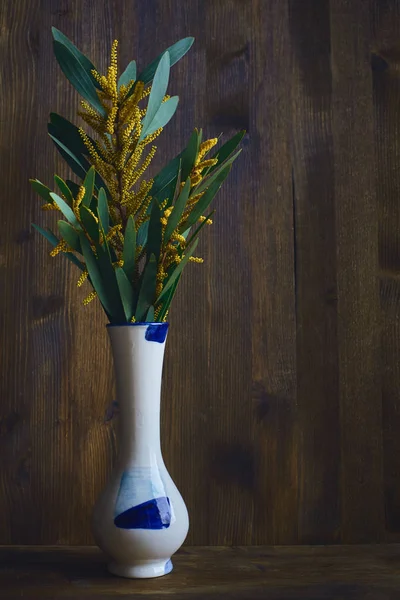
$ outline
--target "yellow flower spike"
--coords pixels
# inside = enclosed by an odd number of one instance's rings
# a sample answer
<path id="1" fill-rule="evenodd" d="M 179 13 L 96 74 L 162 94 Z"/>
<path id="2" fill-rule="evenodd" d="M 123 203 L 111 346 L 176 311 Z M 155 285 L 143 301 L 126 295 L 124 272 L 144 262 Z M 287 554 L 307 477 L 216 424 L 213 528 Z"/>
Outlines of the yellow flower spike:
<path id="1" fill-rule="evenodd" d="M 143 146 L 145 146 L 152 142 L 153 141 L 162 133 L 163 129 L 162 127 L 161 127 L 148 136 L 143 140 Z"/>
<path id="2" fill-rule="evenodd" d="M 172 234 L 172 239 L 178 242 L 179 242 L 180 245 L 184 247 L 186 245 L 186 241 L 185 237 L 175 232 L 175 233 Z"/>
<path id="3" fill-rule="evenodd" d="M 193 257 L 192 255 L 189 259 L 189 262 L 193 262 L 195 263 L 202 264 L 204 262 L 203 258 L 197 257 Z"/>
<path id="4" fill-rule="evenodd" d="M 205 191 L 190 197 L 189 198 L 186 207 L 185 212 L 190 212 L 194 206 L 203 195 L 204 195 Z"/>
<path id="5" fill-rule="evenodd" d="M 205 141 L 200 144 L 199 152 L 196 163 L 197 165 L 202 159 L 218 142 L 218 138 L 212 138 L 210 139 Z"/>
<path id="6" fill-rule="evenodd" d="M 97 297 L 97 293 L 94 291 L 92 291 L 83 301 L 83 305 L 87 305 L 93 300 Z"/>
<path id="7" fill-rule="evenodd" d="M 84 270 L 78 280 L 77 285 L 79 287 L 81 287 L 86 280 L 87 280 L 88 276 L 88 271 L 86 270 Z"/>
<path id="8" fill-rule="evenodd" d="M 115 127 L 115 122 L 118 111 L 118 107 L 117 103 L 112 106 L 107 119 L 106 127 L 106 131 L 111 135 L 115 134 L 114 133 Z"/>
<path id="9" fill-rule="evenodd" d="M 50 253 L 50 256 L 53 257 L 57 256 L 59 253 L 63 252 L 67 252 L 69 249 L 67 243 L 63 240 L 61 240 L 53 249 Z"/>
<path id="10" fill-rule="evenodd" d="M 128 85 L 121 85 L 121 86 L 118 91 L 118 98 L 121 105 L 122 105 L 126 98 L 128 94 L 134 86 L 136 82 L 134 81 L 136 80 L 133 80 L 128 83 Z"/>
<path id="11" fill-rule="evenodd" d="M 104 145 L 103 149 L 97 141 L 97 149 L 100 150 L 109 163 L 113 163 L 115 159 L 115 154 L 114 149 L 108 137 L 102 133 L 101 135 L 101 139 Z"/>
<path id="12" fill-rule="evenodd" d="M 139 100 L 143 100 L 144 99 L 148 96 L 150 95 L 151 91 L 151 86 L 147 87 L 149 88 L 143 89 L 143 90 L 139 99 Z"/>
<path id="13" fill-rule="evenodd" d="M 136 321 L 135 316 L 132 316 L 131 321 L 131 323 L 135 323 Z"/>
<path id="14" fill-rule="evenodd" d="M 197 173 L 193 173 L 193 175 L 191 179 L 191 188 L 195 187 L 202 179 L 202 178 L 201 174 Z"/>
<path id="15" fill-rule="evenodd" d="M 81 100 L 81 105 L 87 115 L 99 120 L 102 118 L 101 117 L 97 112 L 87 101 L 83 100 Z"/>
<path id="16" fill-rule="evenodd" d="M 103 91 L 107 92 L 108 82 L 106 77 L 99 74 L 96 69 L 92 69 L 91 72 L 91 73 L 94 78 L 100 85 Z"/>
<path id="17" fill-rule="evenodd" d="M 139 81 L 135 83 L 135 88 L 133 94 L 125 101 L 121 110 L 120 115 L 122 121 L 129 121 L 131 113 L 135 110 L 135 108 L 140 100 L 143 92 L 144 86 L 143 82 Z"/>
<path id="18" fill-rule="evenodd" d="M 86 133 L 83 128 L 79 128 L 78 131 L 80 135 L 83 142 L 88 150 L 93 161 L 100 161 L 101 159 L 91 141 Z"/>
<path id="19" fill-rule="evenodd" d="M 78 111 L 78 115 L 85 121 L 85 123 L 89 125 L 98 135 L 103 136 L 105 131 L 105 126 L 104 121 L 100 118 L 96 118 L 89 115 L 81 111 Z"/>
<path id="20" fill-rule="evenodd" d="M 204 170 L 206 168 L 211 167 L 218 163 L 218 160 L 216 159 L 211 159 L 200 162 L 197 166 L 196 169 L 200 170 Z"/>
<path id="21" fill-rule="evenodd" d="M 167 310 L 165 315 L 163 319 L 163 322 L 166 322 L 167 320 L 168 315 L 169 311 L 170 310 Z"/>
<path id="22" fill-rule="evenodd" d="M 89 207 L 86 207 L 86 209 L 91 215 L 96 222 L 97 224 L 98 222 L 98 218 L 94 213 Z"/>
<path id="23" fill-rule="evenodd" d="M 168 219 L 172 212 L 172 208 L 169 208 L 164 211 L 164 216 Z"/>
<path id="24" fill-rule="evenodd" d="M 198 220 L 199 223 L 201 223 L 205 221 L 206 220 L 207 220 L 207 224 L 212 225 L 212 221 L 211 219 L 207 219 L 207 217 L 205 216 L 200 216 Z"/>
<path id="25" fill-rule="evenodd" d="M 80 186 L 78 193 L 74 201 L 73 206 L 73 211 L 75 215 L 79 220 L 80 216 L 79 211 L 80 204 L 81 204 L 85 194 L 85 188 L 84 186 Z"/>
<path id="26" fill-rule="evenodd" d="M 138 107 L 136 106 L 132 117 L 128 123 L 124 131 L 123 130 L 122 139 L 123 143 L 126 144 L 130 139 L 131 133 L 140 122 L 140 111 Z"/>
<path id="27" fill-rule="evenodd" d="M 161 224 L 165 226 L 167 225 L 167 219 L 165 217 L 161 217 L 160 220 Z"/>
<path id="28" fill-rule="evenodd" d="M 43 205 L 42 204 L 41 209 L 45 211 L 54 210 L 59 210 L 57 206 L 55 204 L 51 203 L 47 203 Z"/>
<path id="29" fill-rule="evenodd" d="M 128 189 L 130 189 L 144 173 L 150 164 L 157 150 L 157 146 L 152 146 L 147 156 L 140 167 L 132 172 L 127 180 Z"/>
<path id="30" fill-rule="evenodd" d="M 156 309 L 154 315 L 154 320 L 156 321 L 161 311 L 162 305 L 159 305 Z"/>
<path id="31" fill-rule="evenodd" d="M 128 192 L 130 188 L 129 181 L 132 173 L 136 167 L 140 160 L 142 152 L 142 146 L 139 144 L 138 146 L 126 163 L 123 170 L 122 175 L 123 192 Z"/>
<path id="32" fill-rule="evenodd" d="M 113 238 L 121 231 L 122 225 L 120 222 L 119 224 L 115 225 L 109 229 L 108 233 L 106 235 L 106 240 L 108 241 L 112 241 Z"/>
<path id="33" fill-rule="evenodd" d="M 148 191 L 140 193 L 134 197 L 130 214 L 138 213 L 136 220 L 137 226 L 137 230 L 145 221 L 149 220 L 149 216 L 147 215 L 147 211 L 150 205 L 152 200 L 152 196 L 147 196 L 149 190 Z M 141 200 L 141 195 L 143 197 Z"/>
<path id="34" fill-rule="evenodd" d="M 117 72 L 118 66 L 118 41 L 119 40 L 115 39 L 112 44 L 111 55 L 111 67 L 114 68 Z"/>
<path id="35" fill-rule="evenodd" d="M 109 186 L 110 192 L 112 192 L 112 182 L 114 175 L 113 166 L 108 164 L 101 158 L 96 149 L 93 145 L 85 131 L 81 128 L 78 129 L 79 133 L 92 159 L 92 162 L 95 168 L 104 179 L 106 179 Z"/>

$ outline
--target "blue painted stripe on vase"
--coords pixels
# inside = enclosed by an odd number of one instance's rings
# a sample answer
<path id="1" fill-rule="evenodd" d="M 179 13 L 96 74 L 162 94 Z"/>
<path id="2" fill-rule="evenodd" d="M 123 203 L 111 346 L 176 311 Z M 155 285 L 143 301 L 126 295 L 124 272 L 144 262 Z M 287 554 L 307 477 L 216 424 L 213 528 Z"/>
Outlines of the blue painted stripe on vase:
<path id="1" fill-rule="evenodd" d="M 171 522 L 171 511 L 169 498 L 164 496 L 152 499 L 143 503 L 130 508 L 115 517 L 114 523 L 117 527 L 125 529 L 159 529 L 168 528 Z"/>
<path id="2" fill-rule="evenodd" d="M 170 573 L 173 569 L 173 565 L 171 560 L 169 559 L 166 563 L 164 569 L 164 574 L 166 574 Z"/>
<path id="3" fill-rule="evenodd" d="M 160 323 L 158 324 L 149 324 L 146 330 L 145 337 L 147 341 L 162 343 L 165 341 L 168 329 L 168 323 Z"/>

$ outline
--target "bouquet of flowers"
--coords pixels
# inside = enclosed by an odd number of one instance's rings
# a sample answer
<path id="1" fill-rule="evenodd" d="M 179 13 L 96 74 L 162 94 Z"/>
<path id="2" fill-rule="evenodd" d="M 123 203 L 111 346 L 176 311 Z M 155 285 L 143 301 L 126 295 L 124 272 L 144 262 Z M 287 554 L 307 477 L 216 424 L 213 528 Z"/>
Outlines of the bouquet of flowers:
<path id="1" fill-rule="evenodd" d="M 203 262 L 195 253 L 202 228 L 213 223 L 210 205 L 240 152 L 237 148 L 244 134 L 240 131 L 216 151 L 217 138 L 202 141 L 202 129 L 194 130 L 185 149 L 152 178 L 146 178 L 146 172 L 157 150 L 154 143 L 177 109 L 178 97 L 167 95 L 170 67 L 183 57 L 193 44 L 193 38 L 185 38 L 171 46 L 138 74 L 136 62 L 131 61 L 120 76 L 118 70 L 117 40 L 112 44 L 110 64 L 105 75 L 101 75 L 88 58 L 80 52 L 64 34 L 53 27 L 54 53 L 64 74 L 82 97 L 79 116 L 90 131 L 76 126 L 58 114 L 51 113 L 47 132 L 78 180 L 64 180 L 55 174 L 56 193 L 36 179 L 31 180 L 32 187 L 44 201 L 43 210 L 60 211 L 64 219 L 57 221 L 58 233 L 33 225 L 52 245 L 51 256 L 62 254 L 81 271 L 78 287 L 87 282 L 93 289 L 83 301 L 85 305 L 98 296 L 111 324 L 135 322 L 162 322 L 167 320 L 168 312 L 184 268 L 188 262 Z"/>

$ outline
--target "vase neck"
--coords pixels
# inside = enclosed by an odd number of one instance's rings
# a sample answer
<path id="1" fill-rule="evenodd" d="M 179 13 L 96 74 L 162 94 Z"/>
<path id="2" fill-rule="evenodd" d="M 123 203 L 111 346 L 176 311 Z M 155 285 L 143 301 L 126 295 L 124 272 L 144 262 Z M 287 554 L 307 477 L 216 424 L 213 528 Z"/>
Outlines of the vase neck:
<path id="1" fill-rule="evenodd" d="M 147 465 L 158 462 L 161 457 L 160 436 L 160 402 L 162 371 L 166 336 L 168 324 L 148 324 L 133 326 L 112 326 L 108 328 L 113 353 L 116 382 L 117 401 L 120 409 L 119 419 L 120 429 L 120 457 L 123 462 Z"/>

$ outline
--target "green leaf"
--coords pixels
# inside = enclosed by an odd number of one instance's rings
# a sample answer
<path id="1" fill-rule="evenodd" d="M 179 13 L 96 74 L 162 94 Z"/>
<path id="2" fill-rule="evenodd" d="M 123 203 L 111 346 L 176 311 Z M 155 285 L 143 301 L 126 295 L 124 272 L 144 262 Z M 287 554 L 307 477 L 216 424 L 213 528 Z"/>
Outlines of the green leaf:
<path id="1" fill-rule="evenodd" d="M 83 232 L 80 235 L 80 241 L 84 258 L 85 258 L 86 267 L 89 274 L 90 280 L 94 288 L 98 295 L 99 299 L 107 313 L 111 316 L 113 307 L 108 294 L 108 290 L 103 279 L 99 268 L 99 264 L 94 253 L 93 252 L 89 242 Z"/>
<path id="2" fill-rule="evenodd" d="M 43 228 L 38 225 L 32 223 L 32 225 L 41 235 L 47 239 L 54 248 L 57 244 L 58 244 L 59 240 L 52 231 L 43 229 Z"/>
<path id="3" fill-rule="evenodd" d="M 92 70 L 95 70 L 95 67 L 89 59 L 81 52 L 77 48 L 63 33 L 54 27 L 52 27 L 52 32 L 54 40 L 64 45 L 76 58 L 81 64 L 91 79 L 93 84 L 96 88 L 101 89 L 101 86 L 93 76 L 92 74 Z"/>
<path id="4" fill-rule="evenodd" d="M 174 96 L 162 103 L 160 107 L 152 121 L 148 127 L 145 132 L 145 136 L 141 137 L 143 139 L 153 133 L 158 129 L 165 126 L 171 119 L 176 111 L 179 100 L 178 96 Z"/>
<path id="5" fill-rule="evenodd" d="M 124 239 L 123 256 L 123 269 L 129 281 L 132 282 L 133 280 L 135 269 L 136 240 L 136 232 L 134 220 L 133 216 L 131 215 L 128 220 L 125 231 Z"/>
<path id="6" fill-rule="evenodd" d="M 203 131 L 201 127 L 198 131 L 198 142 L 197 153 L 199 152 L 201 143 L 202 141 L 202 139 Z"/>
<path id="7" fill-rule="evenodd" d="M 122 85 L 123 85 L 127 86 L 131 81 L 135 81 L 136 79 L 136 72 L 137 74 L 136 64 L 135 60 L 132 60 L 127 66 L 126 68 L 119 78 L 118 83 L 118 91 Z"/>
<path id="8" fill-rule="evenodd" d="M 50 113 L 50 121 L 48 124 L 48 132 L 64 144 L 74 155 L 78 157 L 81 155 L 89 156 L 89 151 L 85 145 L 77 127 L 67 119 L 55 113 Z M 93 143 L 95 142 L 90 138 Z"/>
<path id="9" fill-rule="evenodd" d="M 79 210 L 82 223 L 86 231 L 92 240 L 97 243 L 99 242 L 99 235 L 100 235 L 98 223 L 89 209 L 85 206 L 82 203 Z"/>
<path id="10" fill-rule="evenodd" d="M 66 182 L 73 195 L 73 196 L 75 199 L 79 192 L 80 185 L 75 182 L 71 180 L 67 179 Z"/>
<path id="11" fill-rule="evenodd" d="M 65 253 L 62 254 L 68 259 L 68 260 L 74 264 L 83 271 L 86 268 L 84 263 L 79 260 L 73 253 L 69 252 Z"/>
<path id="12" fill-rule="evenodd" d="M 175 191 L 175 185 L 178 175 L 181 161 L 179 157 L 177 157 L 172 160 L 154 177 L 154 181 L 150 193 L 152 197 L 157 197 L 161 202 L 160 198 L 164 199 L 166 197 L 164 193 L 169 187 L 172 183 Z"/>
<path id="13" fill-rule="evenodd" d="M 59 196 L 51 191 L 50 195 L 53 201 L 65 217 L 72 225 L 78 229 L 80 228 L 79 223 L 73 211 L 69 205 Z"/>
<path id="14" fill-rule="evenodd" d="M 146 249 L 148 258 L 153 254 L 158 261 L 162 242 L 162 227 L 160 219 L 161 217 L 161 213 L 160 208 L 157 202 L 153 202 L 149 225 L 147 241 L 147 245 Z"/>
<path id="15" fill-rule="evenodd" d="M 127 322 L 130 322 L 134 314 L 134 307 L 135 301 L 134 294 L 132 286 L 123 269 L 118 266 L 115 271 L 117 281 L 121 299 L 122 301 L 125 317 Z"/>
<path id="16" fill-rule="evenodd" d="M 136 310 L 135 317 L 136 321 L 141 322 L 144 320 L 150 306 L 153 305 L 154 301 L 156 286 L 157 261 L 154 255 L 151 255 L 149 260 L 144 270 Z"/>
<path id="17" fill-rule="evenodd" d="M 186 206 L 189 195 L 191 188 L 191 181 L 189 177 L 185 180 L 185 184 L 180 194 L 168 219 L 164 234 L 164 244 L 167 243 L 173 233 L 178 225 Z"/>
<path id="18" fill-rule="evenodd" d="M 51 134 L 49 134 L 51 138 L 54 142 L 58 150 L 72 170 L 79 178 L 83 180 L 86 176 L 86 172 L 89 170 L 90 166 L 89 162 L 82 156 L 78 158 L 68 147 L 55 137 Z"/>
<path id="19" fill-rule="evenodd" d="M 139 138 L 139 142 L 143 140 L 147 135 L 147 130 L 150 129 L 151 124 L 161 106 L 163 99 L 166 94 L 168 85 L 170 69 L 170 58 L 167 50 L 162 57 L 157 67 L 152 86 L 147 106 L 146 114 L 142 123 L 142 131 Z"/>
<path id="20" fill-rule="evenodd" d="M 181 168 L 179 168 L 177 178 L 175 183 L 175 187 L 173 196 L 171 204 L 175 204 L 177 199 L 180 194 L 181 190 L 181 182 L 182 184 L 181 177 Z M 168 208 L 170 207 L 169 205 Z"/>
<path id="21" fill-rule="evenodd" d="M 100 115 L 104 117 L 106 113 L 99 99 L 95 85 L 93 84 L 92 77 L 87 73 L 80 60 L 75 54 L 60 42 L 54 40 L 53 43 L 54 54 L 64 74 L 81 96 L 85 99 L 98 111 Z"/>
<path id="22" fill-rule="evenodd" d="M 207 209 L 229 173 L 232 165 L 227 165 L 218 175 L 205 192 L 201 198 L 197 201 L 184 224 L 181 227 L 181 232 L 194 225 Z"/>
<path id="23" fill-rule="evenodd" d="M 189 142 L 186 148 L 182 154 L 182 180 L 185 181 L 189 176 L 195 163 L 197 157 L 199 145 L 199 132 L 195 129 L 190 137 Z"/>
<path id="24" fill-rule="evenodd" d="M 95 167 L 91 166 L 87 173 L 83 182 L 83 186 L 85 187 L 85 192 L 84 196 L 82 200 L 82 205 L 89 207 L 93 196 L 94 188 L 95 174 L 96 176 Z"/>
<path id="25" fill-rule="evenodd" d="M 80 136 L 78 128 L 66 119 L 60 116 L 55 113 L 51 113 L 48 128 L 49 135 L 57 145 L 57 148 L 65 160 L 80 179 L 84 179 L 87 172 L 91 166 L 85 156 L 89 156 L 89 152 Z M 95 187 L 99 188 L 104 187 L 107 194 L 109 197 L 109 192 L 98 172 L 95 177 Z M 96 147 L 101 157 L 101 152 L 92 138 L 88 136 L 93 145 Z M 68 158 L 64 155 L 68 153 Z"/>
<path id="26" fill-rule="evenodd" d="M 59 188 L 61 192 L 65 197 L 67 202 L 70 206 L 72 206 L 74 201 L 73 195 L 71 191 L 66 183 L 63 179 L 56 175 L 55 174 L 54 179 L 56 184 Z"/>
<path id="27" fill-rule="evenodd" d="M 188 37 L 178 41 L 167 49 L 166 52 L 168 52 L 170 56 L 170 66 L 173 66 L 175 64 L 185 55 L 192 45 L 194 41 L 194 37 Z M 138 77 L 138 80 L 142 81 L 146 85 L 152 81 L 159 63 L 165 52 L 163 52 L 149 65 L 142 71 Z"/>
<path id="28" fill-rule="evenodd" d="M 44 237 L 48 240 L 53 247 L 57 245 L 59 241 L 57 237 L 50 230 L 46 230 L 35 224 L 31 225 Z M 83 271 L 85 269 L 85 265 L 71 252 L 65 252 L 67 253 L 62 253 L 68 260 L 74 264 Z"/>
<path id="29" fill-rule="evenodd" d="M 121 323 L 125 321 L 125 316 L 114 267 L 112 263 L 111 250 L 106 240 L 105 240 L 103 245 L 97 244 L 95 245 L 100 273 L 107 290 L 107 294 L 112 308 L 110 315 L 112 322 Z"/>
<path id="30" fill-rule="evenodd" d="M 148 220 L 143 223 L 140 226 L 137 232 L 137 238 L 136 245 L 144 247 L 147 241 L 147 240 L 149 224 L 149 220 Z"/>
<path id="31" fill-rule="evenodd" d="M 51 190 L 46 186 L 36 179 L 31 179 L 29 180 L 34 191 L 40 195 L 42 199 L 43 199 L 48 203 L 53 203 L 53 200 L 50 195 L 51 194 Z"/>
<path id="32" fill-rule="evenodd" d="M 189 259 L 193 254 L 197 246 L 199 240 L 197 238 L 190 248 L 186 249 L 184 257 L 174 270 L 171 275 L 168 279 L 160 295 L 157 299 L 156 305 L 165 297 L 168 291 L 169 291 L 176 280 L 189 260 Z"/>
<path id="33" fill-rule="evenodd" d="M 71 248 L 80 253 L 82 253 L 82 251 L 79 236 L 79 232 L 67 222 L 59 219 L 58 224 L 58 228 L 60 233 L 62 237 L 67 243 Z"/>
<path id="34" fill-rule="evenodd" d="M 182 273 L 180 273 L 175 280 L 163 301 L 162 306 L 162 308 L 158 316 L 158 321 L 162 322 L 164 319 L 170 307 L 171 303 L 176 291 Z"/>
<path id="35" fill-rule="evenodd" d="M 98 216 L 103 229 L 105 234 L 107 234 L 109 230 L 109 213 L 107 197 L 104 188 L 100 188 L 98 195 Z"/>
<path id="36" fill-rule="evenodd" d="M 242 150 L 241 149 L 233 155 L 223 163 L 207 177 L 203 178 L 199 185 L 195 187 L 192 193 L 197 194 L 201 192 L 210 186 L 214 181 L 218 179 L 221 173 L 225 171 L 226 168 L 232 164 L 237 157 L 238 157 Z"/>
<path id="37" fill-rule="evenodd" d="M 145 321 L 150 323 L 154 322 L 154 316 L 155 310 L 154 312 L 154 307 L 152 304 L 148 310 L 146 316 Z"/>
<path id="38" fill-rule="evenodd" d="M 210 168 L 210 173 L 220 166 L 232 153 L 240 143 L 246 132 L 244 129 L 236 134 L 229 140 L 218 150 L 215 153 L 212 158 L 218 158 L 218 163 Z"/>

